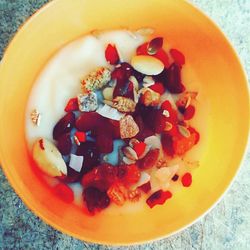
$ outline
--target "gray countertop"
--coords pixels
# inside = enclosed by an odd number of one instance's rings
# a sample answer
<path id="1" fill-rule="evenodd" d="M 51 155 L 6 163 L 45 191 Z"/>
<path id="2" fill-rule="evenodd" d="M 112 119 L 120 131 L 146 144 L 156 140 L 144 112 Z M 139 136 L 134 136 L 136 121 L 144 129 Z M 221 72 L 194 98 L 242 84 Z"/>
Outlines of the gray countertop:
<path id="1" fill-rule="evenodd" d="M 249 193 L 250 187 L 250 173 L 249 169 L 250 155 L 250 149 L 248 151 L 239 173 L 230 189 L 218 205 L 204 217 L 193 225 L 185 230 L 169 238 L 152 243 L 128 248 L 130 249 L 179 249 L 184 250 L 197 249 L 218 250 L 229 249 L 245 250 L 250 248 L 250 197 Z M 1 169 L 0 170 L 0 249 L 92 249 L 113 249 L 112 247 L 90 244 L 75 239 L 59 232 L 51 228 L 30 212 L 15 193 L 9 184 Z M 192 0 L 198 6 L 219 25 L 235 47 L 243 63 L 249 78 L 250 74 L 250 0 Z M 25 20 L 29 16 L 45 3 L 49 1 L 43 0 L 0 0 L 0 58 L 2 57 L 3 51 L 6 46 L 15 33 L 18 28 Z"/>

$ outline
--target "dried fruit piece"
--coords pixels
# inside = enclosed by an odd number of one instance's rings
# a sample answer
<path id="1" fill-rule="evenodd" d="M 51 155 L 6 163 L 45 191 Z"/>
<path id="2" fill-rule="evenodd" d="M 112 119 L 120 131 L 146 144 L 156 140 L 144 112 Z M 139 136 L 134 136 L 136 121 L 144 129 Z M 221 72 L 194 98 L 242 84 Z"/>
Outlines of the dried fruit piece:
<path id="1" fill-rule="evenodd" d="M 143 191 L 143 192 L 147 194 L 151 189 L 151 184 L 149 180 L 148 182 L 138 187 L 139 189 Z"/>
<path id="2" fill-rule="evenodd" d="M 173 137 L 167 133 L 163 133 L 161 139 L 163 149 L 165 153 L 169 156 L 173 157 L 175 153 L 175 151 L 173 145 Z"/>
<path id="3" fill-rule="evenodd" d="M 193 105 L 189 105 L 185 110 L 183 114 L 184 118 L 184 120 L 189 120 L 193 118 L 195 113 L 195 107 Z"/>
<path id="4" fill-rule="evenodd" d="M 53 187 L 53 193 L 58 196 L 64 201 L 67 203 L 72 203 L 74 200 L 74 194 L 72 190 L 68 185 L 61 183 L 57 184 L 57 185 Z"/>
<path id="5" fill-rule="evenodd" d="M 124 204 L 127 198 L 127 190 L 124 186 L 123 184 L 119 183 L 115 183 L 108 189 L 107 193 L 111 201 L 113 201 L 116 205 L 121 206 Z"/>
<path id="6" fill-rule="evenodd" d="M 131 115 L 127 115 L 121 119 L 120 122 L 120 131 L 121 137 L 122 139 L 135 137 L 138 133 L 139 132 L 139 128 L 138 126 Z"/>
<path id="7" fill-rule="evenodd" d="M 139 189 L 134 189 L 136 190 L 129 190 L 128 193 L 127 197 L 128 195 L 128 200 L 132 201 L 133 202 L 138 202 L 141 196 L 141 193 Z"/>
<path id="8" fill-rule="evenodd" d="M 67 175 L 67 167 L 63 159 L 61 154 L 54 144 L 47 140 L 43 138 L 39 139 L 34 143 L 32 152 L 34 161 L 36 162 L 38 166 L 42 171 L 50 176 L 54 177 L 58 176 Z"/>
<path id="9" fill-rule="evenodd" d="M 176 173 L 172 178 L 172 179 L 175 183 L 179 178 L 179 177 Z"/>
<path id="10" fill-rule="evenodd" d="M 163 95 L 165 91 L 164 85 L 161 83 L 157 82 L 148 88 L 150 88 L 150 89 L 160 94 L 161 95 Z"/>
<path id="11" fill-rule="evenodd" d="M 108 68 L 102 67 L 100 67 L 93 71 L 83 79 L 81 83 L 82 85 L 82 90 L 85 94 L 96 90 L 101 88 L 107 84 L 111 79 L 111 72 Z"/>
<path id="12" fill-rule="evenodd" d="M 65 116 L 61 118 L 55 126 L 53 130 L 53 139 L 57 140 L 60 136 L 71 131 L 75 124 L 75 116 L 73 112 L 69 112 L 71 113 L 67 113 Z"/>
<path id="13" fill-rule="evenodd" d="M 139 168 L 144 169 L 149 169 L 153 167 L 157 164 L 159 158 L 160 150 L 158 149 L 153 149 L 151 150 L 147 153 L 145 157 L 138 161 L 138 164 Z"/>
<path id="14" fill-rule="evenodd" d="M 97 137 L 96 138 L 96 144 L 100 152 L 100 153 L 104 153 L 107 154 L 112 152 L 113 150 L 113 134 L 109 132 L 105 132 L 105 130 L 102 132 L 98 133 Z"/>
<path id="15" fill-rule="evenodd" d="M 170 54 L 175 62 L 176 63 L 181 66 L 185 64 L 185 57 L 179 50 L 175 49 L 171 49 L 170 52 Z"/>
<path id="16" fill-rule="evenodd" d="M 90 131 L 91 131 L 95 130 L 103 124 L 104 118 L 96 112 L 86 112 L 82 114 L 77 118 L 75 126 L 76 126 L 77 130 L 85 132 Z"/>
<path id="17" fill-rule="evenodd" d="M 68 155 L 71 151 L 72 143 L 70 133 L 67 133 L 62 135 L 58 138 L 57 143 L 56 145 L 58 149 L 62 155 Z"/>
<path id="18" fill-rule="evenodd" d="M 32 111 L 30 115 L 31 119 L 31 120 L 34 125 L 39 126 L 40 124 L 41 118 L 41 114 L 35 109 L 33 110 Z"/>
<path id="19" fill-rule="evenodd" d="M 182 155 L 184 154 L 194 146 L 198 142 L 199 138 L 199 133 L 194 129 L 189 127 L 188 129 L 190 133 L 190 135 L 189 137 L 185 137 L 182 135 L 180 135 L 180 134 L 173 137 L 173 144 L 172 144 L 174 151 L 176 155 Z"/>
<path id="20" fill-rule="evenodd" d="M 154 55 L 162 48 L 163 44 L 163 38 L 161 37 L 157 37 L 153 39 L 148 43 L 147 48 L 147 53 L 150 55 Z"/>
<path id="21" fill-rule="evenodd" d="M 130 185 L 138 182 L 140 178 L 141 174 L 139 169 L 138 169 L 137 165 L 133 164 L 129 164 L 131 165 L 123 165 L 118 167 L 118 176 L 120 181 L 123 182 L 124 185 Z"/>
<path id="22" fill-rule="evenodd" d="M 117 110 L 121 112 L 126 113 L 134 112 L 135 110 L 136 103 L 132 100 L 128 98 L 120 96 L 117 96 L 113 101 L 113 105 Z"/>
<path id="23" fill-rule="evenodd" d="M 66 111 L 64 112 L 68 112 L 75 111 L 79 110 L 78 102 L 78 98 L 71 98 L 68 102 L 64 110 Z"/>
<path id="24" fill-rule="evenodd" d="M 185 187 L 189 187 L 192 183 L 192 175 L 190 173 L 186 173 L 182 176 L 181 181 L 183 186 Z"/>
<path id="25" fill-rule="evenodd" d="M 112 65 L 114 65 L 118 63 L 119 61 L 119 56 L 116 46 L 111 44 L 108 44 L 108 45 L 105 51 L 105 57 L 107 61 L 108 62 Z"/>
<path id="26" fill-rule="evenodd" d="M 94 111 L 98 108 L 97 95 L 95 93 L 91 92 L 89 93 L 84 95 L 80 94 L 78 96 L 78 100 L 79 110 L 83 112 L 89 112 Z"/>
<path id="27" fill-rule="evenodd" d="M 84 188 L 83 197 L 83 198 L 86 203 L 88 210 L 90 213 L 94 213 L 96 211 L 104 209 L 109 206 L 110 202 L 110 200 L 106 192 L 103 192 L 93 187 L 89 187 L 85 189 Z"/>
<path id="28" fill-rule="evenodd" d="M 113 96 L 114 88 L 112 87 L 106 87 L 103 91 L 102 93 L 105 100 L 112 101 L 113 100 Z"/>
<path id="29" fill-rule="evenodd" d="M 146 148 L 146 143 L 142 142 L 138 142 L 140 143 L 136 143 L 133 147 L 133 149 L 136 153 L 138 157 L 139 158 L 144 152 Z"/>
<path id="30" fill-rule="evenodd" d="M 81 173 L 84 174 L 88 172 L 98 165 L 99 165 L 100 161 L 100 156 L 99 151 L 97 147 L 95 142 L 87 141 L 83 143 L 77 148 L 76 155 L 81 156 L 83 156 L 84 159 L 82 167 Z"/>
<path id="31" fill-rule="evenodd" d="M 142 103 L 146 106 L 158 106 L 158 105 L 160 102 L 160 94 L 154 91 L 149 88 L 145 88 L 141 90 L 142 94 L 140 99 L 141 103 Z"/>
<path id="32" fill-rule="evenodd" d="M 156 75 L 160 74 L 163 70 L 164 68 L 164 64 L 158 59 L 154 57 L 145 55 L 140 55 L 138 56 L 134 56 L 131 61 L 131 64 L 135 70 L 143 74 L 148 75 Z"/>
<path id="33" fill-rule="evenodd" d="M 163 192 L 162 190 L 158 190 L 160 191 L 157 191 L 150 196 L 146 201 L 146 202 L 150 208 L 152 208 L 156 205 L 161 205 L 165 203 L 168 198 L 169 200 L 172 196 L 172 193 L 169 191 L 167 191 Z"/>

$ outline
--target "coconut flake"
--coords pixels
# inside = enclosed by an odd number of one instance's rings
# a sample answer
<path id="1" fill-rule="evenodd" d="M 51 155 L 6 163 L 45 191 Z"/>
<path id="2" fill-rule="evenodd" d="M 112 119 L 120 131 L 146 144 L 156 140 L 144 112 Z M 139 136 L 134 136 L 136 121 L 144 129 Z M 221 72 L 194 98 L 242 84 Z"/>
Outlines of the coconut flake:
<path id="1" fill-rule="evenodd" d="M 72 154 L 71 153 L 70 158 L 69 166 L 76 171 L 79 172 L 81 171 L 83 162 L 84 161 L 84 157 L 82 156 L 78 156 L 76 155 Z"/>
<path id="2" fill-rule="evenodd" d="M 142 186 L 144 184 L 145 184 L 150 181 L 150 177 L 151 178 L 149 174 L 145 172 L 141 172 L 141 175 L 139 180 L 136 184 L 137 187 Z"/>
<path id="3" fill-rule="evenodd" d="M 161 141 L 159 137 L 157 136 L 154 135 L 150 136 L 144 139 L 144 142 L 148 145 L 150 145 L 152 149 L 156 149 L 156 148 L 160 149 L 161 147 Z"/>
<path id="4" fill-rule="evenodd" d="M 122 119 L 124 116 L 124 114 L 118 111 L 114 108 L 106 104 L 105 105 L 97 109 L 99 110 L 95 111 L 102 116 L 110 119 L 118 121 Z"/>

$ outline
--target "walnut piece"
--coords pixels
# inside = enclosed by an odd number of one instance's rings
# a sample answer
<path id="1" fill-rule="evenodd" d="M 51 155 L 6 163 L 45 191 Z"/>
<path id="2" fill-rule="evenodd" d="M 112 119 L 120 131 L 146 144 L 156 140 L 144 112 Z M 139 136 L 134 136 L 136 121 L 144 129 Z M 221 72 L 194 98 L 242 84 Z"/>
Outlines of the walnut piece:
<path id="1" fill-rule="evenodd" d="M 136 111 L 135 110 L 136 103 L 132 100 L 128 98 L 120 96 L 118 96 L 114 99 L 113 100 L 113 107 L 114 107 L 119 111 L 124 113 L 128 113 Z"/>
<path id="2" fill-rule="evenodd" d="M 120 120 L 120 131 L 121 139 L 130 138 L 132 138 L 137 135 L 139 131 L 139 127 L 138 126 L 131 115 L 128 115 L 124 117 Z"/>

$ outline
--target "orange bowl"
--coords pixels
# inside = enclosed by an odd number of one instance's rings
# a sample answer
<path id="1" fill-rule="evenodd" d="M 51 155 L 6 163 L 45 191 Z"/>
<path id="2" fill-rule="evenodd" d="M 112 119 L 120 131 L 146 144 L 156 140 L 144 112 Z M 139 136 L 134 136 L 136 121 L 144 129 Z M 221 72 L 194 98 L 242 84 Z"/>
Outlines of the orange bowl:
<path id="1" fill-rule="evenodd" d="M 229 185 L 238 170 L 246 145 L 249 129 L 249 94 L 245 75 L 237 56 L 227 40 L 218 28 L 203 14 L 189 3 L 179 0 L 174 1 L 170 0 L 124 1 L 56 0 L 48 4 L 27 21 L 14 38 L 6 51 L 0 67 L 0 115 L 1 119 L 0 128 L 0 157 L 3 169 L 12 186 L 28 207 L 46 222 L 61 231 L 77 238 L 91 242 L 110 244 L 127 244 L 140 243 L 170 235 L 193 222 L 207 211 L 217 202 Z M 184 52 L 189 70 L 186 74 L 189 81 L 197 83 L 202 94 L 200 114 L 200 119 L 202 134 L 202 149 L 199 153 L 200 166 L 193 175 L 194 182 L 191 188 L 180 190 L 166 205 L 156 207 L 151 210 L 145 206 L 141 209 L 128 211 L 116 210 L 112 213 L 104 212 L 92 217 L 85 215 L 78 206 L 67 204 L 55 197 L 32 169 L 25 139 L 25 110 L 30 91 L 37 76 L 50 57 L 61 47 L 71 41 L 95 29 L 118 29 L 122 27 L 137 29 L 143 27 L 154 27 L 157 35 L 163 36 L 173 46 Z"/>

